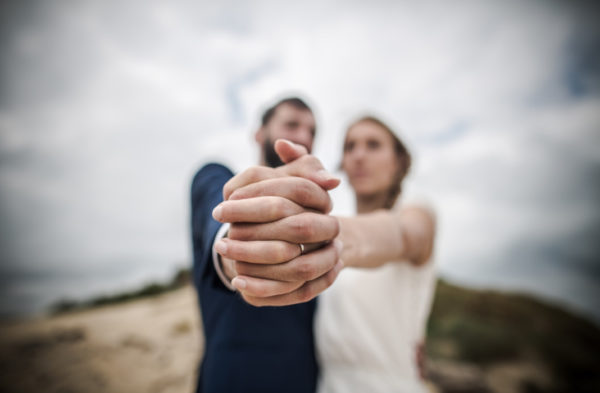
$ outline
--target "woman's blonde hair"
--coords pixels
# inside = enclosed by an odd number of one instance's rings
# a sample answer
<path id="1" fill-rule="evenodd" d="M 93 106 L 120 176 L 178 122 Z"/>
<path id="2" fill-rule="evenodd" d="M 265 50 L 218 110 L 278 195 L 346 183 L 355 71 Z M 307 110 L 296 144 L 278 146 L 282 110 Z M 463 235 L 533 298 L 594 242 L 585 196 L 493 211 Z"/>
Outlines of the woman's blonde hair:
<path id="1" fill-rule="evenodd" d="M 394 147 L 394 151 L 399 164 L 398 169 L 394 175 L 394 180 L 388 190 L 388 195 L 383 207 L 386 209 L 391 209 L 396 201 L 401 192 L 402 182 L 410 170 L 412 160 L 411 155 L 405 145 L 391 128 L 381 120 L 373 116 L 368 115 L 359 118 L 349 125 L 346 132 L 346 139 L 351 128 L 358 124 L 367 122 L 377 125 L 388 133 L 392 138 Z"/>

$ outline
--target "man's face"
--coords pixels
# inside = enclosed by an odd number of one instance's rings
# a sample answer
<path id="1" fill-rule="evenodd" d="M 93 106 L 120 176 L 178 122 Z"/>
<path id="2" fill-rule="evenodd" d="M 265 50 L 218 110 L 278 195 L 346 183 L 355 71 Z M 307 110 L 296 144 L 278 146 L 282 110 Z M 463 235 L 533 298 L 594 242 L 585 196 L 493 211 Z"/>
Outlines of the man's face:
<path id="1" fill-rule="evenodd" d="M 283 138 L 304 146 L 311 152 L 314 139 L 316 126 L 314 117 L 311 111 L 297 108 L 288 104 L 281 104 L 276 110 L 269 122 L 258 131 L 257 140 L 263 146 L 263 158 L 266 164 L 272 167 L 279 166 L 283 164 L 275 153 L 273 145 L 276 140 Z"/>

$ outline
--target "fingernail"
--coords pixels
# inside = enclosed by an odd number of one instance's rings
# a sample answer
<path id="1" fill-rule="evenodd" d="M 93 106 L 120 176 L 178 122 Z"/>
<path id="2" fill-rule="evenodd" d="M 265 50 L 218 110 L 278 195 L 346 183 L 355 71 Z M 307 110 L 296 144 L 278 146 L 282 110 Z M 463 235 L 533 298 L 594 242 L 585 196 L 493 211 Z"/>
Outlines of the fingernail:
<path id="1" fill-rule="evenodd" d="M 227 251 L 227 243 L 222 239 L 221 238 L 214 246 L 215 250 L 220 254 L 225 254 Z"/>
<path id="2" fill-rule="evenodd" d="M 334 241 L 334 245 L 338 252 L 338 254 L 341 254 L 343 250 L 344 245 L 342 241 L 337 239 L 335 240 Z"/>
<path id="3" fill-rule="evenodd" d="M 246 289 L 247 283 L 245 279 L 238 277 L 234 277 L 231 282 L 232 286 L 240 290 Z"/>
<path id="4" fill-rule="evenodd" d="M 215 220 L 220 221 L 222 217 L 222 208 L 220 204 L 214 208 L 212 212 L 212 215 Z"/>

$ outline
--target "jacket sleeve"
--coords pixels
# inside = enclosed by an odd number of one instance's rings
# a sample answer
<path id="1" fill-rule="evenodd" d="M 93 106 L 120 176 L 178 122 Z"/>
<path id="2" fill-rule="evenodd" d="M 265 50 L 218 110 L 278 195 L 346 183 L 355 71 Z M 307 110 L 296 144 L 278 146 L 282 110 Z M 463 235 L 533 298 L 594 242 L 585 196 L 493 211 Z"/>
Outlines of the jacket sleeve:
<path id="1" fill-rule="evenodd" d="M 229 169 L 219 164 L 208 164 L 198 171 L 193 180 L 191 190 L 191 226 L 194 264 L 194 280 L 201 296 L 203 289 L 212 289 L 228 291 L 219 278 L 214 268 L 212 258 L 212 247 L 217 231 L 223 225 L 212 218 L 212 211 L 222 200 L 222 190 L 224 185 L 233 175 Z"/>

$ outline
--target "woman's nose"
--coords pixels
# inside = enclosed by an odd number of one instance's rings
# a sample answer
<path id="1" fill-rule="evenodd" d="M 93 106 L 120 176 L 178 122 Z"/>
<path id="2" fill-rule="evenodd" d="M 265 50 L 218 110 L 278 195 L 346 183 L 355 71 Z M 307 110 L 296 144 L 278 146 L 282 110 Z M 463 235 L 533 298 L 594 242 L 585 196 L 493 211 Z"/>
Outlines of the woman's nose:
<path id="1" fill-rule="evenodd" d="M 360 146 L 356 146 L 352 151 L 352 157 L 355 159 L 360 160 L 364 158 L 366 152 L 364 148 Z"/>

